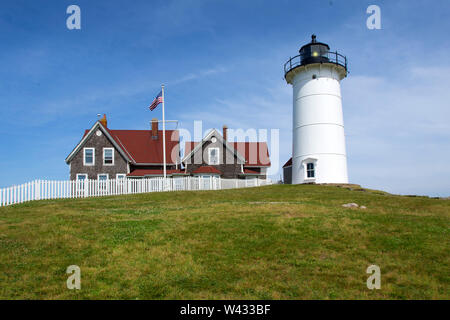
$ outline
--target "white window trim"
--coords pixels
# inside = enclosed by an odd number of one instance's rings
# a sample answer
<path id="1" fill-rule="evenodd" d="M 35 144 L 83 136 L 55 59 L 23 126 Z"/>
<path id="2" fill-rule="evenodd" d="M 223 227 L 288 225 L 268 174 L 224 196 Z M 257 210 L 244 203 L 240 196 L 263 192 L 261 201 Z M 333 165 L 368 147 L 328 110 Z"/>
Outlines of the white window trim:
<path id="1" fill-rule="evenodd" d="M 103 165 L 106 166 L 114 166 L 114 158 L 115 152 L 114 148 L 108 147 L 104 147 L 103 150 Z M 112 150 L 112 163 L 110 164 L 106 164 L 105 161 L 105 150 Z"/>
<path id="2" fill-rule="evenodd" d="M 95 148 L 83 148 L 83 165 L 86 166 L 94 166 L 95 164 Z M 86 150 L 93 150 L 93 163 L 91 164 L 86 164 L 85 159 L 86 161 Z"/>
<path id="3" fill-rule="evenodd" d="M 79 176 L 84 176 L 87 178 L 84 180 L 88 180 L 88 174 L 86 173 L 79 173 L 77 175 L 76 173 L 76 178 L 77 182 L 79 179 L 80 181 Z"/>
<path id="4" fill-rule="evenodd" d="M 316 170 L 315 163 L 313 162 L 308 162 L 305 164 L 306 172 L 306 179 L 315 179 L 316 175 Z M 313 175 L 312 177 L 308 177 L 308 171 L 312 171 Z M 312 164 L 310 165 L 312 165 L 312 169 L 308 169 L 308 165 Z"/>
<path id="5" fill-rule="evenodd" d="M 303 163 L 304 173 L 304 181 L 309 182 L 314 182 L 317 178 L 317 160 L 315 159 L 305 159 Z M 314 177 L 308 177 L 307 168 L 308 163 L 312 163 L 314 166 Z"/>
<path id="6" fill-rule="evenodd" d="M 97 180 L 99 180 L 100 182 L 99 176 L 104 175 L 106 175 L 107 179 L 106 177 L 106 180 L 109 180 L 109 174 L 107 173 L 101 173 L 97 174 Z"/>
<path id="7" fill-rule="evenodd" d="M 211 165 L 220 165 L 220 152 L 218 147 L 213 147 L 215 148 L 209 148 L 208 151 L 208 164 Z M 216 163 L 212 164 L 211 161 L 211 152 L 212 150 L 216 150 L 217 158 L 218 159 L 218 163 Z"/>
<path id="8" fill-rule="evenodd" d="M 126 179 L 126 174 L 124 173 L 119 173 L 117 174 L 116 175 L 116 180 L 119 180 L 120 179 L 119 176 L 123 176 L 123 179 Z"/>

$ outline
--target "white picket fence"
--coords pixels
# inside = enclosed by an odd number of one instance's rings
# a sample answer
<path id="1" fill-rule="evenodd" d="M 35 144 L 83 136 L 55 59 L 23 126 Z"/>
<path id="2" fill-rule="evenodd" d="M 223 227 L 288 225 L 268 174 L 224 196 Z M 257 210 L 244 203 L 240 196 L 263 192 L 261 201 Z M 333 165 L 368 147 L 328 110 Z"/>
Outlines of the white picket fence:
<path id="1" fill-rule="evenodd" d="M 155 192 L 170 191 L 193 190 L 214 190 L 238 188 L 253 187 L 271 184 L 270 180 L 261 179 L 257 178 L 253 179 L 223 179 L 219 177 L 182 177 L 168 178 L 154 177 L 156 178 L 134 179 L 100 180 L 81 180 L 59 181 L 37 180 L 19 185 L 0 189 L 0 206 L 4 206 L 36 200 L 91 197 Z"/>

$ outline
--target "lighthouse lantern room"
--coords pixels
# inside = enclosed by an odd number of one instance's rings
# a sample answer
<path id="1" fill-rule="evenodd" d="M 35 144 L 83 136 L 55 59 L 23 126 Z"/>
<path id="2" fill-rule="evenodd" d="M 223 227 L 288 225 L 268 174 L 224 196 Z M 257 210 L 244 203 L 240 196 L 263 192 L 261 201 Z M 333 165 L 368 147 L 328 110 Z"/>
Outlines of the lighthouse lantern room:
<path id="1" fill-rule="evenodd" d="M 288 60 L 284 66 L 285 76 L 286 81 L 293 86 L 293 137 L 292 160 L 292 184 L 309 183 L 348 183 L 347 164 L 340 81 L 347 76 L 347 61 L 346 57 L 336 52 L 331 52 L 328 44 L 316 42 L 316 36 L 312 35 L 311 42 L 301 47 L 298 55 Z"/>

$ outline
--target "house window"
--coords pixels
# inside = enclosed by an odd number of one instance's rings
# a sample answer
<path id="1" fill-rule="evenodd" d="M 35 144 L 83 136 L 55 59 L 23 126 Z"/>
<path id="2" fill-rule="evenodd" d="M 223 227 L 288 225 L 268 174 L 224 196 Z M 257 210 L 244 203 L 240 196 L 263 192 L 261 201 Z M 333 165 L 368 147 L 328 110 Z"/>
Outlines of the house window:
<path id="1" fill-rule="evenodd" d="M 84 148 L 84 152 L 83 163 L 85 166 L 94 165 L 95 161 L 95 149 L 93 148 Z"/>
<path id="2" fill-rule="evenodd" d="M 108 180 L 109 176 L 108 174 L 98 174 L 98 180 L 103 181 L 104 181 Z"/>
<path id="3" fill-rule="evenodd" d="M 209 151 L 209 159 L 208 163 L 211 165 L 218 165 L 219 163 L 219 148 L 210 148 Z"/>
<path id="4" fill-rule="evenodd" d="M 307 163 L 306 168 L 307 178 L 315 178 L 315 168 L 314 163 Z"/>
<path id="5" fill-rule="evenodd" d="M 82 196 L 84 194 L 85 188 L 85 183 L 88 178 L 88 175 L 86 174 L 77 174 L 76 176 L 76 180 L 75 191 L 78 196 Z"/>
<path id="6" fill-rule="evenodd" d="M 103 148 L 103 164 L 106 165 L 114 165 L 114 149 L 112 148 Z"/>
<path id="7" fill-rule="evenodd" d="M 100 191 L 106 191 L 107 189 L 107 183 L 109 176 L 108 174 L 98 174 L 98 186 Z"/>
<path id="8" fill-rule="evenodd" d="M 77 174 L 76 176 L 76 180 L 78 180 L 83 181 L 88 179 L 88 175 L 86 174 Z"/>
<path id="9" fill-rule="evenodd" d="M 124 180 L 126 178 L 126 174 L 116 174 L 116 179 L 119 180 Z"/>

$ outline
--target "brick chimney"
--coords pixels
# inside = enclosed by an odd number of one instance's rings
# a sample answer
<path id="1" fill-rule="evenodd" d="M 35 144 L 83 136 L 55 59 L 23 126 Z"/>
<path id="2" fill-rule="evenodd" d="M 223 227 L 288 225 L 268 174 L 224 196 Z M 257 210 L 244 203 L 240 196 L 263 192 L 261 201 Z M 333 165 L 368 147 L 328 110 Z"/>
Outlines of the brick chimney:
<path id="1" fill-rule="evenodd" d="M 227 140 L 227 131 L 228 127 L 225 125 L 223 125 L 223 138 L 226 142 Z"/>
<path id="2" fill-rule="evenodd" d="M 107 128 L 107 121 L 106 114 L 104 114 L 102 118 L 99 120 L 102 125 L 106 128 Z"/>
<path id="3" fill-rule="evenodd" d="M 153 118 L 151 121 L 152 125 L 152 139 L 157 140 L 158 138 L 158 120 L 157 118 Z"/>

